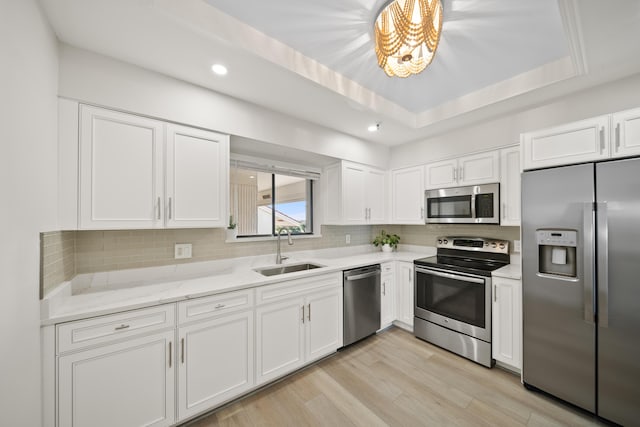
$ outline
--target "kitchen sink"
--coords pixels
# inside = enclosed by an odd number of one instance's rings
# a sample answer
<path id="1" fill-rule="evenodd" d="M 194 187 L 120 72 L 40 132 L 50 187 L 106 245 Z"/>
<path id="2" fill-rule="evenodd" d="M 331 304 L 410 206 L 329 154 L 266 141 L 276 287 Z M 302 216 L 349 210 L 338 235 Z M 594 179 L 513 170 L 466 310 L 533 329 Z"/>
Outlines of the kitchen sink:
<path id="1" fill-rule="evenodd" d="M 325 266 L 317 264 L 309 263 L 301 263 L 299 264 L 294 264 L 271 267 L 262 268 L 253 270 L 265 276 L 271 276 L 278 275 L 295 272 L 310 270 L 323 267 Z"/>

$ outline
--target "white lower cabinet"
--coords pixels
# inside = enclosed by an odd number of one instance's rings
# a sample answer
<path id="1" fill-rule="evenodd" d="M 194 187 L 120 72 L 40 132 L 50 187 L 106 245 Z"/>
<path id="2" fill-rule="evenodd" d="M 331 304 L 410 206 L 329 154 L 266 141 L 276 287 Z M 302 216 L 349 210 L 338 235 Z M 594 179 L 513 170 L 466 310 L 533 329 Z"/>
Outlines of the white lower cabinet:
<path id="1" fill-rule="evenodd" d="M 395 296 L 396 292 L 395 279 L 395 262 L 388 262 L 381 265 L 381 314 L 381 329 L 390 325 L 396 319 L 396 309 L 395 304 L 396 300 Z"/>
<path id="2" fill-rule="evenodd" d="M 343 345 L 342 332 L 342 311 L 343 305 L 341 273 L 317 277 L 307 285 L 301 285 L 299 280 L 263 287 L 258 292 L 257 302 L 269 302 L 256 308 L 256 384 L 263 384 L 290 372 L 307 363 L 332 353 Z"/>
<path id="3" fill-rule="evenodd" d="M 58 360 L 58 426 L 88 427 L 137 426 L 169 426 L 174 424 L 175 378 L 175 360 L 173 356 L 174 329 L 167 331 L 61 356 Z"/>
<path id="4" fill-rule="evenodd" d="M 521 353 L 522 319 L 522 288 L 521 281 L 512 279 L 497 277 L 493 277 L 492 329 L 492 347 L 493 357 L 496 361 L 509 366 L 517 370 L 521 370 Z"/>
<path id="5" fill-rule="evenodd" d="M 396 283 L 397 289 L 397 294 L 398 298 L 397 303 L 397 319 L 412 330 L 413 329 L 414 305 L 414 285 L 413 281 L 414 269 L 414 265 L 410 262 L 399 261 L 396 263 L 397 279 Z"/>
<path id="6" fill-rule="evenodd" d="M 178 330 L 178 352 L 176 362 L 178 366 L 178 421 L 184 420 L 243 393 L 254 386 L 253 360 L 254 324 L 253 311 L 244 311 L 181 327 Z"/>

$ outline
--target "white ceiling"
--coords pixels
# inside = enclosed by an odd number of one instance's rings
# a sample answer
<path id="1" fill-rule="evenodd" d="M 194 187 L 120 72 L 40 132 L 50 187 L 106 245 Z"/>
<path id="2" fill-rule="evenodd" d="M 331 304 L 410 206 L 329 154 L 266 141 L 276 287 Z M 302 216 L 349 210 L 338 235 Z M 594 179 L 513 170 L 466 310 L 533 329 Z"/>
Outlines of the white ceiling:
<path id="1" fill-rule="evenodd" d="M 568 56 L 569 52 L 556 0 L 443 0 L 444 18 L 442 35 L 435 60 L 423 73 L 406 79 L 388 77 L 378 66 L 372 39 L 373 22 L 384 1 L 342 0 L 243 0 L 206 0 L 209 4 L 287 45 L 297 51 L 413 113 L 425 111 L 451 100 Z"/>
<path id="2" fill-rule="evenodd" d="M 509 112 L 522 110 L 584 88 L 640 72 L 640 0 L 443 0 L 445 9 L 442 39 L 433 63 L 420 75 L 405 79 L 389 78 L 377 67 L 371 37 L 373 20 L 384 0 L 41 0 L 48 18 L 61 41 L 131 63 L 374 142 L 394 145 L 421 139 Z M 224 79 L 211 74 L 210 65 L 218 62 L 227 65 L 229 73 Z M 381 122 L 381 131 L 373 134 L 365 130 L 371 122 Z"/>

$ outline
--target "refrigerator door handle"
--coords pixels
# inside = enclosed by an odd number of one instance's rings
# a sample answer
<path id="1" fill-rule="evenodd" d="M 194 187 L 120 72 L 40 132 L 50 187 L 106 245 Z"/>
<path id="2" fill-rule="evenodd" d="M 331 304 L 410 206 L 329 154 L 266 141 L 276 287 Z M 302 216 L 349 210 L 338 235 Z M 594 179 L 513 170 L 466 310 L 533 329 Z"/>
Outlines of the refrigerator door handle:
<path id="1" fill-rule="evenodd" d="M 597 203 L 597 232 L 598 254 L 598 321 L 600 327 L 608 328 L 608 238 L 608 215 L 606 202 Z"/>
<path id="2" fill-rule="evenodd" d="M 594 267 L 593 263 L 594 257 L 594 220 L 593 215 L 594 205 L 592 202 L 584 203 L 583 210 L 583 298 L 584 321 L 590 324 L 594 324 Z"/>

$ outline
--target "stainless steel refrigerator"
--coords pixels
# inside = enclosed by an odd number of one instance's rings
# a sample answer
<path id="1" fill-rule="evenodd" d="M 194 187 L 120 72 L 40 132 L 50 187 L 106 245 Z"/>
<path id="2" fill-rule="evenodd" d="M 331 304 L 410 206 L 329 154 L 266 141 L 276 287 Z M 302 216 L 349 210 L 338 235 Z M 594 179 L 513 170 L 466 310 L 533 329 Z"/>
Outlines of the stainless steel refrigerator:
<path id="1" fill-rule="evenodd" d="M 611 421 L 624 425 L 640 425 L 640 159 L 628 159 L 524 172 L 522 179 L 523 347 L 523 380 L 525 385 L 539 389 Z"/>

